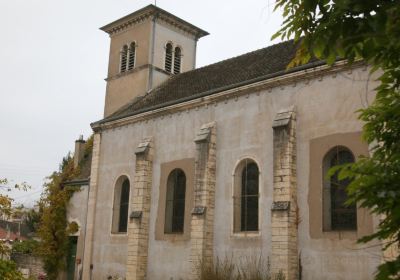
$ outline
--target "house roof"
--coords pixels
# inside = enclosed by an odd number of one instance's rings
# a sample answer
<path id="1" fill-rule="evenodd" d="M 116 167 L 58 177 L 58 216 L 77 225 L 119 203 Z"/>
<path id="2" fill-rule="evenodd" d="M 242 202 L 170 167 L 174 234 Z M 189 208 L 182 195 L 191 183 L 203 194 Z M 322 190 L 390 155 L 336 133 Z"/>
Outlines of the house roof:
<path id="1" fill-rule="evenodd" d="M 17 239 L 22 240 L 26 240 L 28 237 L 29 232 L 29 228 L 24 224 L 20 224 L 16 222 L 12 222 L 3 220 L 0 220 L 0 240 L 12 240 L 12 241 Z"/>
<path id="2" fill-rule="evenodd" d="M 292 40 L 290 40 L 232 58 L 213 64 L 186 72 L 173 76 L 159 86 L 143 96 L 136 98 L 106 118 L 92 124 L 92 126 L 142 113 L 186 101 L 209 95 L 240 86 L 275 77 L 324 64 L 323 61 L 312 60 L 307 64 L 287 70 L 287 66 L 294 57 L 297 47 Z"/>

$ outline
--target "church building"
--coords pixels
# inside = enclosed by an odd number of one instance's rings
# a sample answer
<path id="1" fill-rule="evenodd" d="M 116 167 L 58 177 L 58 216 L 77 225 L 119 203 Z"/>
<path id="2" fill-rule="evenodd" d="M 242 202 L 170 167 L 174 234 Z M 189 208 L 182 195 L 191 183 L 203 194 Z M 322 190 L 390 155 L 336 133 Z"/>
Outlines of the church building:
<path id="1" fill-rule="evenodd" d="M 362 124 L 355 111 L 367 106 L 374 98 L 373 90 L 376 84 L 364 62 L 355 62 L 351 66 L 340 60 L 331 67 L 316 59 L 302 66 L 287 68 L 297 49 L 293 41 L 287 41 L 196 69 L 196 42 L 209 33 L 153 4 L 100 28 L 111 37 L 104 114 L 104 118 L 91 124 L 94 134 L 90 174 L 76 183 L 86 187 L 72 198 L 73 211 L 68 215 L 80 225 L 77 241 L 75 279 L 95 280 L 120 278 L 130 280 L 199 280 L 200 267 L 228 258 L 239 265 L 244 259 L 258 258 L 268 263 L 272 274 L 283 273 L 286 280 L 304 279 L 308 280 L 371 279 L 383 257 L 380 244 L 370 246 L 355 243 L 358 238 L 372 233 L 379 219 L 356 205 L 344 205 L 347 197 L 345 189 L 349 182 L 326 174 L 329 168 L 338 164 L 353 162 L 361 155 L 369 156 L 369 147 L 361 138 Z"/>

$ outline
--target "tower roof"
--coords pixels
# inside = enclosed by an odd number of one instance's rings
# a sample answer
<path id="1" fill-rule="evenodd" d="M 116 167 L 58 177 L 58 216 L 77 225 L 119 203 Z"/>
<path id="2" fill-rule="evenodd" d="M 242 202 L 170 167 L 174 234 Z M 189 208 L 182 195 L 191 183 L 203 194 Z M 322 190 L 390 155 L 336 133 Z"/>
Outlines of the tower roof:
<path id="1" fill-rule="evenodd" d="M 201 29 L 178 17 L 156 6 L 151 4 L 128 15 L 123 17 L 100 28 L 103 31 L 111 35 L 118 33 L 132 25 L 139 23 L 145 20 L 154 16 L 178 28 L 191 34 L 197 38 L 200 38 L 209 34 L 208 32 Z"/>

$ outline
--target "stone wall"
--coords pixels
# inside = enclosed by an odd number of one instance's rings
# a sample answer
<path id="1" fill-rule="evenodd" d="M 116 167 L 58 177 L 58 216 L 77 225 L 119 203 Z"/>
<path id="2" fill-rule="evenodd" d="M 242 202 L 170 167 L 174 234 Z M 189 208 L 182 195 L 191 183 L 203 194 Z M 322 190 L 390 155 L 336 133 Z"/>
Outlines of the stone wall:
<path id="1" fill-rule="evenodd" d="M 29 271 L 29 276 L 33 276 L 36 280 L 40 274 L 44 274 L 43 263 L 41 259 L 39 257 L 28 254 L 12 253 L 11 258 L 17 265 L 18 269 L 28 269 Z"/>

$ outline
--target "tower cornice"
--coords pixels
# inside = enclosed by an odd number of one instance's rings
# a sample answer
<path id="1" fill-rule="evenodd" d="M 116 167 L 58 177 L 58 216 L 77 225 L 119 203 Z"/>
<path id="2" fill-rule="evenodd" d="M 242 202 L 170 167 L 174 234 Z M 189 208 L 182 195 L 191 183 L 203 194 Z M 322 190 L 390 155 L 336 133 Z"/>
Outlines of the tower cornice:
<path id="1" fill-rule="evenodd" d="M 107 33 L 111 36 L 119 33 L 124 31 L 132 26 L 139 24 L 147 20 L 151 19 L 156 18 L 169 24 L 185 32 L 190 34 L 198 39 L 209 34 L 209 33 L 199 28 L 176 16 L 156 6 L 152 5 L 149 5 L 128 15 L 106 25 L 100 28 L 103 31 Z"/>

